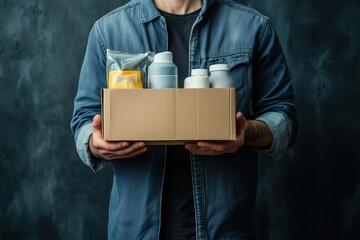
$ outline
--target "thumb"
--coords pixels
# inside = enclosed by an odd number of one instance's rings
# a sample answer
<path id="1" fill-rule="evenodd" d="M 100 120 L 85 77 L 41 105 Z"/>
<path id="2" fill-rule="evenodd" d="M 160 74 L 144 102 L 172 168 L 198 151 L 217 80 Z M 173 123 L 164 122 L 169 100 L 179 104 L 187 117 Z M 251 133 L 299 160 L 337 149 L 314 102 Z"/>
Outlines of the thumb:
<path id="1" fill-rule="evenodd" d="M 101 116 L 99 115 L 95 115 L 93 119 L 93 129 L 94 133 L 96 131 L 100 132 L 100 136 L 101 134 Z"/>
<path id="2" fill-rule="evenodd" d="M 241 112 L 237 112 L 236 117 L 237 120 L 241 119 L 243 115 L 243 113 Z"/>
<path id="3" fill-rule="evenodd" d="M 246 122 L 246 119 L 242 112 L 237 112 L 236 117 L 236 122 L 237 134 L 240 135 L 241 131 L 244 131 Z"/>

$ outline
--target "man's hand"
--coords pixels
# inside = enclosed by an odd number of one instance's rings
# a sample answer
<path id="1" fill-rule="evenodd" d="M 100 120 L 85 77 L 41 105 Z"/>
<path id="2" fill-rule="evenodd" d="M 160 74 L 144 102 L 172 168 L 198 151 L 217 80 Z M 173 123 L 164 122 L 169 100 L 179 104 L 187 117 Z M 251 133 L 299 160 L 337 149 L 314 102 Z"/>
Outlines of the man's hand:
<path id="1" fill-rule="evenodd" d="M 147 151 L 147 147 L 144 142 L 110 142 L 102 140 L 102 135 L 101 122 L 102 120 L 100 115 L 96 115 L 93 119 L 93 133 L 89 141 L 89 149 L 91 153 L 94 157 L 100 158 L 106 160 L 111 160 L 123 158 L 130 158 L 135 157 Z"/>
<path id="2" fill-rule="evenodd" d="M 238 149 L 244 145 L 260 149 L 266 149 L 271 147 L 272 141 L 272 135 L 266 123 L 262 121 L 256 120 L 247 120 L 241 112 L 238 112 L 236 116 L 237 140 L 233 142 L 218 143 L 210 142 L 204 142 L 204 141 L 193 143 L 186 143 L 185 148 L 195 154 L 202 155 L 219 155 L 227 153 L 235 153 Z"/>
<path id="3" fill-rule="evenodd" d="M 245 137 L 244 138 L 245 133 L 246 125 L 247 122 L 245 116 L 240 112 L 239 111 L 236 115 L 237 138 L 237 140 L 235 141 L 222 143 L 206 142 L 202 141 L 194 143 L 186 143 L 185 148 L 195 154 L 202 155 L 220 155 L 226 153 L 235 153 L 238 149 L 239 148 L 244 145 Z"/>

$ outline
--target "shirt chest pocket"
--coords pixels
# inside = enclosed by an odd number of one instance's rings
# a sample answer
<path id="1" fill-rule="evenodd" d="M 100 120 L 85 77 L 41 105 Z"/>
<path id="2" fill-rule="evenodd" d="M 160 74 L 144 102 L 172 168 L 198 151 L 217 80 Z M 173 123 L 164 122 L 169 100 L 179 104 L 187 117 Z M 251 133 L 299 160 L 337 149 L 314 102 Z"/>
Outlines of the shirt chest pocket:
<path id="1" fill-rule="evenodd" d="M 236 89 L 243 88 L 248 88 L 248 82 L 251 78 L 252 73 L 250 61 L 252 53 L 251 49 L 240 49 L 238 50 L 234 50 L 225 52 L 205 54 L 202 54 L 200 58 L 201 60 L 200 62 L 201 68 L 209 69 L 209 66 L 215 64 L 228 64 L 230 70 L 230 74 L 232 78 L 235 82 Z"/>

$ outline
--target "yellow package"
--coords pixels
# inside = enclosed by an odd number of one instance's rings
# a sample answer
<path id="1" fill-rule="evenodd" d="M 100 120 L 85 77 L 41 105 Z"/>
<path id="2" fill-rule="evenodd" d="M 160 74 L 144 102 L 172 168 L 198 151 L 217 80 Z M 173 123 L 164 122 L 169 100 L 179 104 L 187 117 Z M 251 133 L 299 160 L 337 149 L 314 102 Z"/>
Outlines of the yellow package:
<path id="1" fill-rule="evenodd" d="M 141 73 L 140 71 L 132 70 L 131 71 L 125 70 L 117 70 L 113 71 L 109 71 L 108 82 L 108 89 L 115 88 L 129 89 L 138 88 L 143 88 L 141 78 Z"/>

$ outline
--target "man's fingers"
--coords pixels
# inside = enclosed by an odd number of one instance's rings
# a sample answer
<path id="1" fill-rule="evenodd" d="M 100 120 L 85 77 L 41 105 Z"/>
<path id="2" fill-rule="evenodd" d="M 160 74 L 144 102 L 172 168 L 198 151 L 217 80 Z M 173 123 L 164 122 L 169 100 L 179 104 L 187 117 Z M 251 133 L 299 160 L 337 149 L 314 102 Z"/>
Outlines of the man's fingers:
<path id="1" fill-rule="evenodd" d="M 223 152 L 227 150 L 229 144 L 222 143 L 220 144 L 204 142 L 198 142 L 198 147 L 212 151 L 214 151 Z"/>
<path id="2" fill-rule="evenodd" d="M 130 144 L 129 142 L 108 142 L 101 140 L 100 140 L 96 146 L 100 154 L 104 156 L 108 159 L 129 158 L 129 157 L 139 155 L 139 153 L 142 153 L 146 151 L 147 147 L 144 142 L 135 142 Z"/>
<path id="3" fill-rule="evenodd" d="M 218 155 L 226 153 L 232 153 L 236 152 L 237 148 L 235 144 L 235 142 L 223 143 L 215 143 L 203 142 L 199 142 L 196 144 L 187 144 L 186 143 L 185 148 L 195 154 L 204 155 Z"/>
<path id="4" fill-rule="evenodd" d="M 134 152 L 138 151 L 140 149 L 145 147 L 146 146 L 144 142 L 135 142 L 133 143 L 132 143 L 126 148 L 115 150 L 114 149 L 113 153 L 119 156 L 125 156 L 133 153 Z"/>
<path id="5" fill-rule="evenodd" d="M 93 132 L 93 144 L 96 148 L 101 149 L 112 151 L 114 151 L 125 148 L 129 146 L 129 143 L 127 142 L 118 142 L 120 141 L 112 142 L 106 141 L 101 138 L 101 135 L 99 135 L 99 132 L 94 129 Z"/>
<path id="6" fill-rule="evenodd" d="M 110 152 L 105 153 L 103 154 L 106 158 L 107 160 L 111 160 L 127 158 L 132 158 L 137 156 L 147 151 L 147 146 L 144 146 L 144 147 L 137 149 L 136 150 L 131 152 L 127 154 L 124 154 L 120 155 L 116 153 Z"/>
<path id="7" fill-rule="evenodd" d="M 128 148 L 129 145 L 131 145 L 127 142 L 112 142 L 104 141 L 104 140 L 100 138 L 101 139 L 96 139 L 99 141 L 95 142 L 94 141 L 94 146 L 95 146 L 100 150 L 102 150 L 106 152 L 114 152 Z"/>
<path id="8" fill-rule="evenodd" d="M 223 154 L 216 151 L 206 149 L 198 148 L 200 147 L 195 148 L 187 147 L 188 150 L 194 154 L 201 155 L 218 155 Z"/>
<path id="9" fill-rule="evenodd" d="M 147 151 L 148 150 L 147 146 L 145 146 L 143 147 L 138 149 L 126 155 L 122 156 L 122 158 L 132 158 L 137 156 Z"/>

